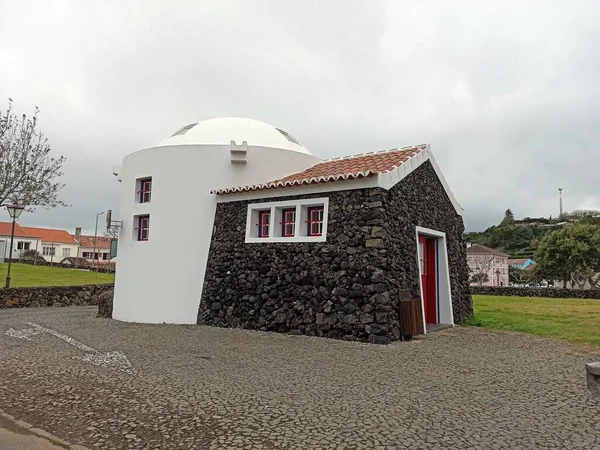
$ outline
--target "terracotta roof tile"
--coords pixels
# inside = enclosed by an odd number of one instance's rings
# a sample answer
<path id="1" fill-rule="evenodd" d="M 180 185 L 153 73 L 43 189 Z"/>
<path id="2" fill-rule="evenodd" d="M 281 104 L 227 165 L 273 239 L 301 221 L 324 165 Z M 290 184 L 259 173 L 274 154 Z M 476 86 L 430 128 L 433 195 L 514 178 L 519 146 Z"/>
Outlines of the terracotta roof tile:
<path id="1" fill-rule="evenodd" d="M 520 258 L 516 259 L 508 259 L 508 264 L 511 265 L 521 265 L 527 262 L 529 260 L 527 259 Z"/>
<path id="2" fill-rule="evenodd" d="M 213 191 L 213 193 L 221 194 L 277 188 L 289 186 L 310 184 L 368 177 L 392 171 L 403 164 L 415 155 L 429 148 L 426 144 L 416 146 L 349 156 L 322 161 L 305 170 L 280 179 L 261 184 L 220 189 Z"/>
<path id="3" fill-rule="evenodd" d="M 50 229 L 31 227 L 22 227 L 29 236 L 33 236 L 38 237 L 44 242 L 49 242 L 69 244 L 78 244 L 75 240 L 67 231 L 63 230 Z"/>
<path id="4" fill-rule="evenodd" d="M 110 240 L 102 236 L 97 236 L 96 241 L 96 245 L 94 245 L 94 236 L 81 235 L 79 243 L 81 247 L 86 248 L 92 248 L 96 247 L 98 249 L 110 249 Z"/>
<path id="5" fill-rule="evenodd" d="M 0 222 L 0 236 L 11 236 L 12 228 L 12 222 Z M 34 237 L 29 234 L 17 223 L 15 223 L 15 237 Z"/>

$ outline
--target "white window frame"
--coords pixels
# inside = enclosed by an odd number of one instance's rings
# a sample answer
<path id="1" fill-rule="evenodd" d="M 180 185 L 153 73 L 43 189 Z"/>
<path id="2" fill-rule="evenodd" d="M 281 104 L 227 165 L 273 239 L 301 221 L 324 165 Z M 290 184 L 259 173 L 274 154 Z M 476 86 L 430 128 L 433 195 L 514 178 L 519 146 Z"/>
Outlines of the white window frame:
<path id="1" fill-rule="evenodd" d="M 70 257 L 70 250 L 72 249 L 64 247 L 66 248 L 62 248 L 62 256 L 65 257 Z"/>
<path id="2" fill-rule="evenodd" d="M 43 256 L 56 256 L 56 252 L 57 246 L 43 246 Z"/>
<path id="3" fill-rule="evenodd" d="M 252 203 L 248 205 L 245 240 L 246 243 L 287 243 L 310 242 L 325 242 L 327 233 L 328 213 L 329 197 L 317 198 L 259 203 Z M 306 224 L 308 208 L 312 206 L 323 206 L 323 222 L 322 235 L 318 236 L 308 236 Z M 296 208 L 296 213 L 294 231 L 294 236 L 290 237 L 285 237 L 281 236 L 281 217 L 283 209 L 292 209 Z M 269 237 L 258 237 L 254 230 L 258 212 L 262 211 L 271 209 L 269 233 Z"/>

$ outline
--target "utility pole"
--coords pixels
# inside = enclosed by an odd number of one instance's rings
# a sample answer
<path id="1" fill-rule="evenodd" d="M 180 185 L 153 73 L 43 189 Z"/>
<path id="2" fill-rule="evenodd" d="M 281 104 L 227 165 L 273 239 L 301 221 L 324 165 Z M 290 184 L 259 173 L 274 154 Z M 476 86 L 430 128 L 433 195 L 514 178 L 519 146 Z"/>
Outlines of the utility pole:
<path id="1" fill-rule="evenodd" d="M 563 214 L 563 209 L 562 194 L 563 188 L 560 188 L 558 189 L 559 193 L 559 218 L 562 218 Z"/>

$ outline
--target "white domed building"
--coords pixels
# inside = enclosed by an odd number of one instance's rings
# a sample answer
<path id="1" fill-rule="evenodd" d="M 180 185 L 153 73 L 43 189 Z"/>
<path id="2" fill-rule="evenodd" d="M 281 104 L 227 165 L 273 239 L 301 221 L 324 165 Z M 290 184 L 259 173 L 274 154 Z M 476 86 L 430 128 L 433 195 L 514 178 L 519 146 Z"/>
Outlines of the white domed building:
<path id="1" fill-rule="evenodd" d="M 216 188 L 265 182 L 309 167 L 320 161 L 297 140 L 285 131 L 256 120 L 240 118 L 220 118 L 187 125 L 176 131 L 157 145 L 125 156 L 118 173 L 121 183 L 120 216 L 123 222 L 118 245 L 118 259 L 119 269 L 116 279 L 113 317 L 118 320 L 149 323 L 196 323 L 216 204 L 216 196 L 210 192 Z"/>
<path id="2" fill-rule="evenodd" d="M 152 323 L 203 324 L 332 337 L 382 343 L 402 337 L 398 296 L 412 296 L 419 306 L 417 316 L 423 333 L 429 326 L 452 325 L 473 315 L 461 208 L 449 188 L 427 144 L 349 156 L 321 161 L 288 132 L 254 119 L 222 118 L 185 125 L 156 146 L 126 156 L 121 166 L 113 170 L 121 183 L 120 217 L 122 224 L 119 234 L 113 317 L 125 321 Z"/>

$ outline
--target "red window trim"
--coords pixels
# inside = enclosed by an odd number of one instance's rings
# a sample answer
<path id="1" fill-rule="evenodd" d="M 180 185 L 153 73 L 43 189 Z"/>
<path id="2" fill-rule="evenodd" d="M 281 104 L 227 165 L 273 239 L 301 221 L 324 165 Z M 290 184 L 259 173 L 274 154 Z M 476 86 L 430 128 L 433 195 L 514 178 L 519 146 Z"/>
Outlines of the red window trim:
<path id="1" fill-rule="evenodd" d="M 146 178 L 140 179 L 140 190 L 138 191 L 140 204 L 141 203 L 145 203 L 150 202 L 151 198 L 151 187 L 152 179 L 153 178 L 150 177 Z"/>
<path id="2" fill-rule="evenodd" d="M 294 237 L 295 231 L 294 229 L 295 223 L 296 208 L 287 208 L 282 210 L 282 220 L 280 223 L 282 226 L 282 237 Z M 287 233 L 286 229 L 289 224 L 292 231 L 291 234 Z M 292 220 L 288 220 L 288 215 L 290 215 L 293 214 Z"/>
<path id="3" fill-rule="evenodd" d="M 140 215 L 142 216 L 138 216 L 138 226 L 136 227 L 137 233 L 137 240 L 140 241 L 148 241 L 149 233 L 149 215 Z M 143 235 L 144 229 L 146 231 L 146 235 L 144 238 Z"/>
<path id="4" fill-rule="evenodd" d="M 314 207 L 309 207 L 307 212 L 308 214 L 308 220 L 306 221 L 307 225 L 307 236 L 322 236 L 322 232 L 321 233 L 312 233 L 312 224 L 321 224 L 320 229 L 321 227 L 321 232 L 322 231 L 324 214 L 324 206 L 312 206 Z M 312 219 L 312 213 L 315 212 L 319 212 L 319 211 L 323 212 L 323 218 L 319 220 L 317 214 L 317 219 L 315 220 Z"/>
<path id="5" fill-rule="evenodd" d="M 270 224 L 270 220 L 271 210 L 263 210 L 259 212 L 259 221 L 257 225 L 258 227 L 258 238 L 268 238 L 270 229 L 269 230 Z M 267 219 L 263 220 L 266 215 Z"/>

